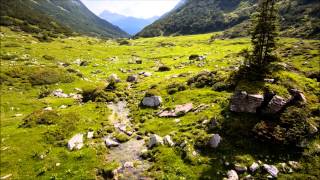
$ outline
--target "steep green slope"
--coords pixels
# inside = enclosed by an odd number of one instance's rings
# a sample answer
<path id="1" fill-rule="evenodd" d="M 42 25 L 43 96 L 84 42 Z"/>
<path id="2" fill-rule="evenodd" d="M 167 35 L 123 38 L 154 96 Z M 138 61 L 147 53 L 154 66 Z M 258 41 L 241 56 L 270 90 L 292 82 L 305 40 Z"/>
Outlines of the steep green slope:
<path id="1" fill-rule="evenodd" d="M 142 30 L 137 36 L 150 37 L 163 35 L 196 34 L 218 31 L 233 28 L 229 33 L 229 36 L 247 35 L 247 29 L 250 16 L 255 10 L 257 4 L 257 0 L 233 0 L 229 1 L 221 0 L 188 0 L 183 5 L 169 13 L 151 25 Z M 281 22 L 281 29 L 284 35 L 289 36 L 315 38 L 319 38 L 320 27 L 319 18 L 319 9 L 320 5 L 318 0 L 283 0 L 278 3 L 281 16 L 280 20 Z"/>
<path id="2" fill-rule="evenodd" d="M 14 25 L 27 32 L 39 32 L 44 29 L 52 33 L 58 33 L 69 34 L 73 31 L 79 33 L 92 36 L 111 37 L 126 37 L 129 35 L 119 28 L 96 16 L 89 10 L 78 0 L 24 0 L 1 0 L 1 9 L 0 13 L 2 25 Z"/>

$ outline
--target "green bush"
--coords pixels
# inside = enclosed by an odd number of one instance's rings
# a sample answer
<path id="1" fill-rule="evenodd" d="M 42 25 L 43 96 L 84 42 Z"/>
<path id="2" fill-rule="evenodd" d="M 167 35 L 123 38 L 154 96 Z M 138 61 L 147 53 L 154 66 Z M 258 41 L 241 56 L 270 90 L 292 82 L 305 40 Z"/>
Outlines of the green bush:
<path id="1" fill-rule="evenodd" d="M 69 83 L 74 81 L 74 77 L 71 76 L 60 70 L 51 68 L 39 68 L 29 76 L 29 80 L 32 85 L 37 85 L 54 84 L 60 82 L 65 83 Z"/>
<path id="2" fill-rule="evenodd" d="M 23 119 L 23 123 L 19 126 L 25 128 L 29 128 L 34 127 L 38 125 L 52 125 L 57 123 L 60 118 L 56 111 L 52 111 L 38 110 L 29 115 L 25 118 Z"/>
<path id="3" fill-rule="evenodd" d="M 173 94 L 177 92 L 186 90 L 187 88 L 187 86 L 183 83 L 175 83 L 168 85 L 167 90 L 168 94 Z"/>
<path id="4" fill-rule="evenodd" d="M 102 88 L 97 88 L 95 89 L 85 89 L 82 94 L 83 98 L 83 102 L 89 102 L 87 101 L 98 102 L 111 102 L 117 100 L 117 97 L 115 93 L 108 91 L 107 91 Z"/>
<path id="5" fill-rule="evenodd" d="M 194 84 L 196 88 L 202 88 L 206 86 L 212 86 L 215 82 L 214 77 L 215 79 L 215 74 L 217 73 L 213 72 L 209 72 L 205 71 L 203 72 L 202 72 L 195 76 L 191 78 L 187 81 L 187 84 L 190 85 Z"/>
<path id="6" fill-rule="evenodd" d="M 172 69 L 168 66 L 160 66 L 158 70 L 160 72 L 170 71 Z"/>

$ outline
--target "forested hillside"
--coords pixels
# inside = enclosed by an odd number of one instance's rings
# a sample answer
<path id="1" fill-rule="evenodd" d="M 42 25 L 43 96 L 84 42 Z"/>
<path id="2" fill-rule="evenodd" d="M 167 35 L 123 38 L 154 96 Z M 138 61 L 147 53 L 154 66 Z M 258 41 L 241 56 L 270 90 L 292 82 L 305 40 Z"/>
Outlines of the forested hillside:
<path id="1" fill-rule="evenodd" d="M 164 36 L 173 35 L 196 34 L 219 31 L 230 29 L 224 34 L 228 37 L 234 37 L 245 36 L 248 34 L 249 20 L 252 13 L 256 10 L 257 4 L 257 0 L 232 0 L 228 1 L 222 0 L 187 0 L 183 5 L 175 9 L 159 20 L 142 30 L 137 36 L 150 37 L 164 35 Z M 281 26 L 282 35 L 287 36 L 314 38 L 319 38 L 320 27 L 320 23 L 318 19 L 320 10 L 320 5 L 318 0 L 282 0 L 277 2 L 281 17 L 279 19 Z"/>

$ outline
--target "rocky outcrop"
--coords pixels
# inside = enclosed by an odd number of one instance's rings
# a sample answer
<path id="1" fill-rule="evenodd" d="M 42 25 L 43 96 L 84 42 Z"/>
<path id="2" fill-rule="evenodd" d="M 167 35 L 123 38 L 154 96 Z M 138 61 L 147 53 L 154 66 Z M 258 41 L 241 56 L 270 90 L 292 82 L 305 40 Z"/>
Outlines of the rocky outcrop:
<path id="1" fill-rule="evenodd" d="M 158 113 L 158 116 L 161 117 L 175 117 L 183 115 L 188 112 L 192 110 L 193 106 L 193 104 L 191 103 L 186 103 L 188 104 L 181 105 L 177 105 L 174 110 L 164 110 Z"/>
<path id="2" fill-rule="evenodd" d="M 78 150 L 82 148 L 83 146 L 83 134 L 77 134 L 71 138 L 68 142 L 68 149 L 71 150 L 77 149 Z"/>
<path id="3" fill-rule="evenodd" d="M 277 95 L 275 95 L 268 104 L 266 108 L 266 109 L 263 110 L 264 113 L 273 114 L 275 114 L 281 111 L 287 104 L 290 100 L 288 99 L 283 98 Z"/>
<path id="4" fill-rule="evenodd" d="M 231 103 L 230 110 L 234 112 L 243 112 L 252 113 L 256 113 L 258 108 L 261 106 L 264 100 L 264 99 L 263 95 L 257 94 L 247 94 L 247 92 L 243 91 L 233 94 L 235 95 L 232 98 Z"/>
<path id="5" fill-rule="evenodd" d="M 144 99 L 143 99 L 141 104 L 143 105 L 141 106 L 152 107 L 157 107 L 161 105 L 162 101 L 161 97 L 159 96 L 151 96 L 149 97 L 144 97 Z"/>
<path id="6" fill-rule="evenodd" d="M 210 139 L 209 142 L 209 146 L 212 148 L 217 148 L 221 140 L 221 138 L 219 134 L 213 134 Z"/>

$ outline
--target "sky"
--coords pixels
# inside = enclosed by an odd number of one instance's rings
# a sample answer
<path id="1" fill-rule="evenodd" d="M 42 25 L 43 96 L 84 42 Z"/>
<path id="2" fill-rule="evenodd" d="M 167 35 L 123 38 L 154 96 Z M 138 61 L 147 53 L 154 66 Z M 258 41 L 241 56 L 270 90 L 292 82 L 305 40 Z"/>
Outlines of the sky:
<path id="1" fill-rule="evenodd" d="M 105 10 L 115 13 L 127 16 L 130 16 L 140 18 L 148 18 L 156 16 L 160 16 L 174 8 L 178 3 L 181 0 L 81 0 L 91 11 L 97 15 L 98 15 Z"/>

